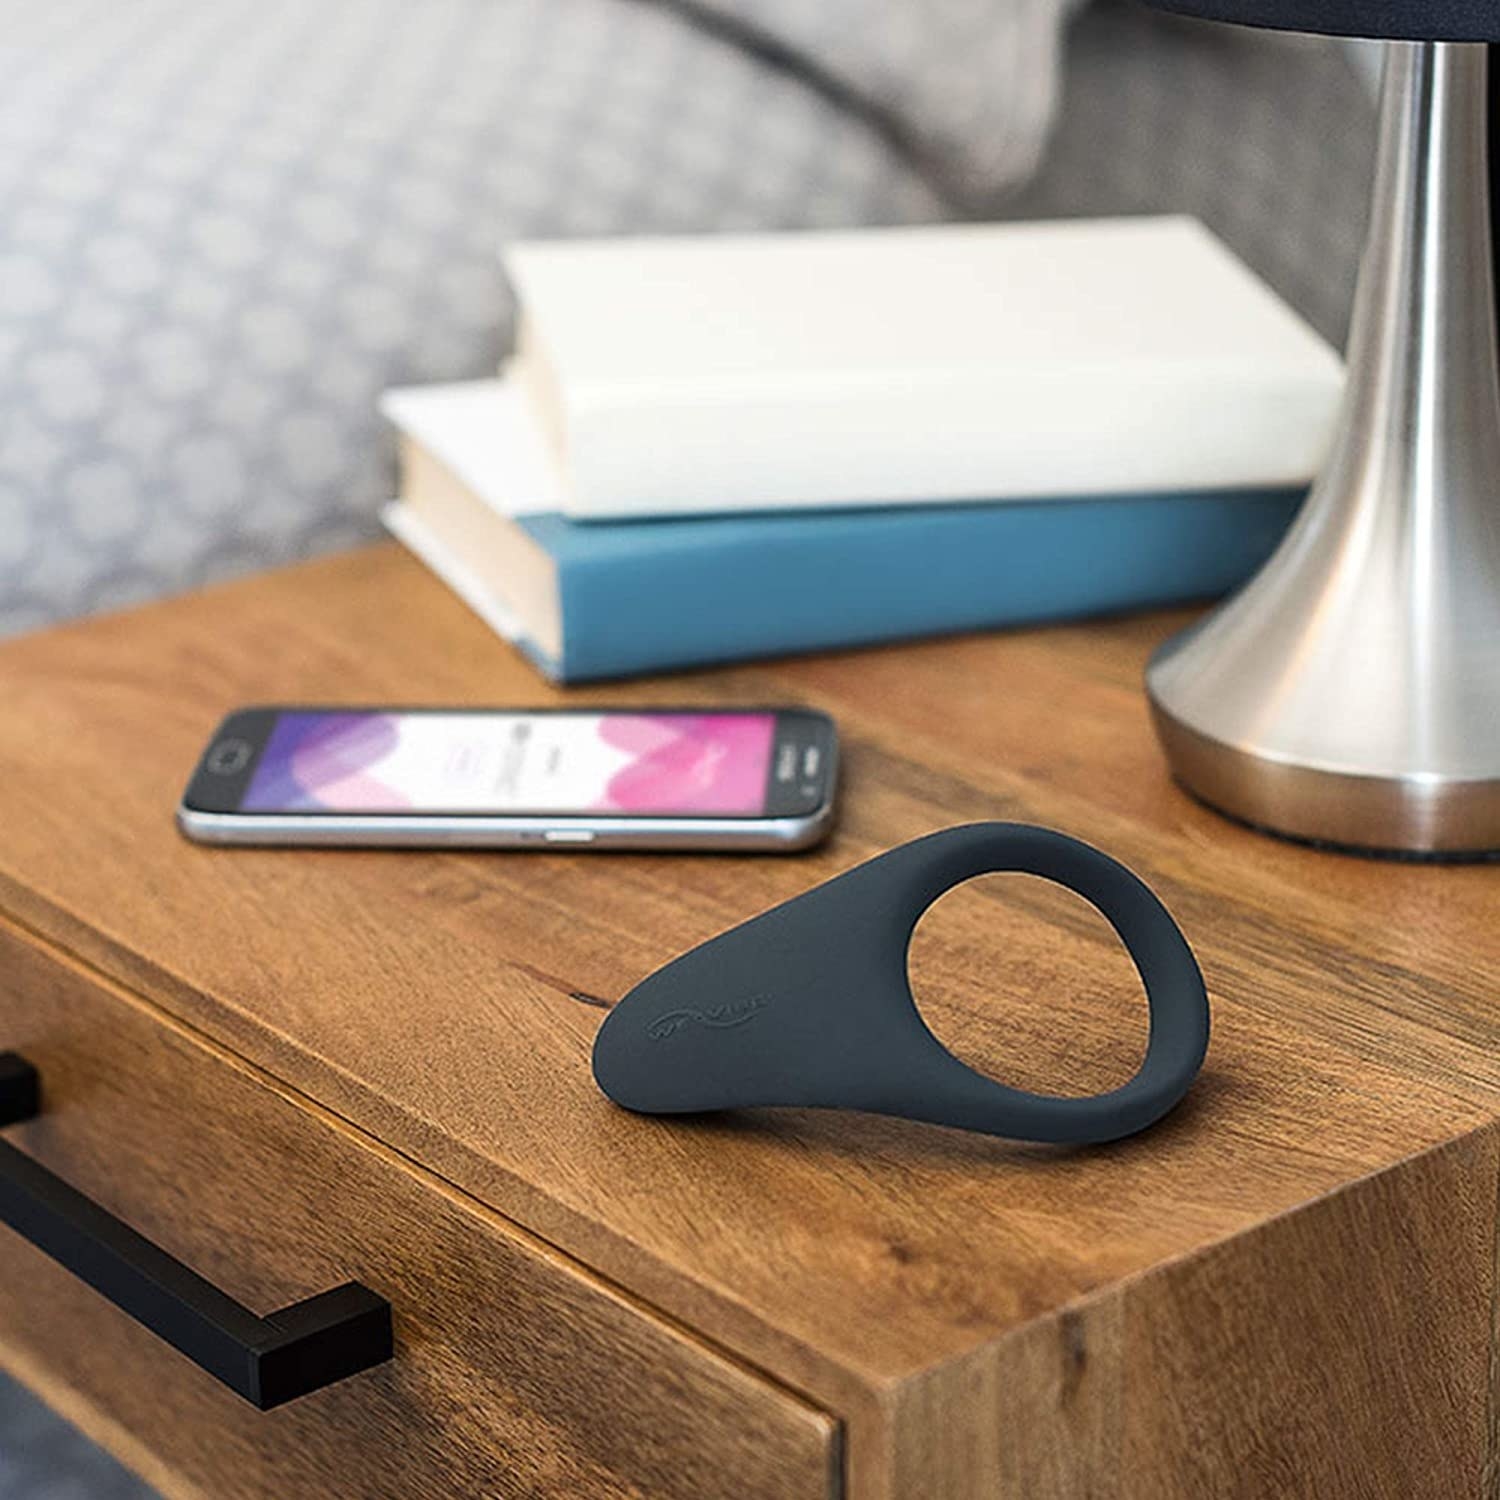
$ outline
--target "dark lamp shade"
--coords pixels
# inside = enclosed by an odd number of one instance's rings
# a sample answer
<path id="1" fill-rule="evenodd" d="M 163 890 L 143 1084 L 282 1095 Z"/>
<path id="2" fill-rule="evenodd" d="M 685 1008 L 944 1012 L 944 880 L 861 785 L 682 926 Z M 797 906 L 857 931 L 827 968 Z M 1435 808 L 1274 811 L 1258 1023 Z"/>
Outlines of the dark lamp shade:
<path id="1" fill-rule="evenodd" d="M 1218 21 L 1292 31 L 1361 37 L 1421 41 L 1500 42 L 1500 0 L 1150 0 L 1157 8 Z"/>

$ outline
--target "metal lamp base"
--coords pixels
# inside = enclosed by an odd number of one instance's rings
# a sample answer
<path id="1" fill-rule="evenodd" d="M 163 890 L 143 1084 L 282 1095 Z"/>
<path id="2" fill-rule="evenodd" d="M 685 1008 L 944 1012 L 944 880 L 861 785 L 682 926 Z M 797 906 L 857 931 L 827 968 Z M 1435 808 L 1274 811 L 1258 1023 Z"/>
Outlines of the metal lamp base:
<path id="1" fill-rule="evenodd" d="M 1154 722 L 1174 775 L 1190 793 L 1210 807 L 1258 831 L 1341 852 L 1408 861 L 1500 861 L 1500 780 L 1451 783 L 1329 772 L 1266 758 L 1263 754 L 1209 739 L 1177 720 L 1152 701 Z"/>
<path id="2" fill-rule="evenodd" d="M 1500 376 L 1489 191 L 1487 49 L 1476 44 L 1390 43 L 1372 231 L 1356 307 L 1346 403 L 1330 463 L 1276 555 L 1235 598 L 1159 651 L 1147 670 L 1147 686 L 1158 733 L 1175 777 L 1199 799 L 1242 821 L 1296 839 L 1376 853 L 1433 858 L 1475 858 L 1500 853 Z"/>

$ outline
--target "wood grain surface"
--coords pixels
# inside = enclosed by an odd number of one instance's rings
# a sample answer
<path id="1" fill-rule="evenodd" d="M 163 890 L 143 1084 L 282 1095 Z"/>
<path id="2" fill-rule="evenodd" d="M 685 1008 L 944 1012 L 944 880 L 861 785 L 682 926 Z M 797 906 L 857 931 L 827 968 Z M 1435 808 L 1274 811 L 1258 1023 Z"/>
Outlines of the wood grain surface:
<path id="1" fill-rule="evenodd" d="M 0 908 L 706 1340 L 843 1419 L 852 1497 L 1254 1494 L 1400 1495 L 1412 1474 L 1451 1476 L 1450 1494 L 1478 1494 L 1490 1449 L 1489 1389 L 1500 1056 L 1500 869 L 1367 863 L 1273 841 L 1215 818 L 1168 783 L 1151 735 L 1139 677 L 1148 653 L 1182 617 L 1095 624 L 829 656 L 564 693 L 551 689 L 397 549 L 381 546 L 229 588 L 30 638 L 0 650 Z M 602 1008 L 675 953 L 889 845 L 951 823 L 988 818 L 1036 820 L 1085 837 L 1133 866 L 1160 892 L 1199 952 L 1216 1012 L 1210 1064 L 1188 1105 L 1152 1135 L 1098 1152 L 1033 1150 L 890 1120 L 800 1112 L 669 1123 L 625 1116 L 596 1094 L 587 1064 Z M 223 712 L 248 701 L 811 704 L 838 718 L 846 745 L 843 823 L 825 849 L 797 859 L 206 850 L 182 842 L 170 814 L 203 740 Z M 1091 1091 L 1129 1074 L 1144 1042 L 1144 1007 L 1115 940 L 1091 911 L 1035 881 L 980 881 L 934 908 L 914 945 L 914 984 L 930 1020 L 961 1054 L 1005 1080 L 1059 1092 Z"/>
<path id="2" fill-rule="evenodd" d="M 259 1080 L 240 1062 L 148 1012 L 118 989 L 0 923 L 0 1034 L 42 1072 L 45 1111 L 33 1122 L 6 1130 L 7 1139 L 260 1314 L 356 1279 L 391 1302 L 397 1345 L 392 1361 L 266 1414 L 250 1406 L 8 1231 L 0 1230 L 0 1344 L 6 1362 L 169 1495 L 228 1500 L 305 1496 L 326 1500 L 478 1500 L 495 1495 L 622 1500 L 826 1500 L 836 1479 L 837 1423 L 797 1398 L 726 1360 L 570 1261 L 289 1094 Z"/>

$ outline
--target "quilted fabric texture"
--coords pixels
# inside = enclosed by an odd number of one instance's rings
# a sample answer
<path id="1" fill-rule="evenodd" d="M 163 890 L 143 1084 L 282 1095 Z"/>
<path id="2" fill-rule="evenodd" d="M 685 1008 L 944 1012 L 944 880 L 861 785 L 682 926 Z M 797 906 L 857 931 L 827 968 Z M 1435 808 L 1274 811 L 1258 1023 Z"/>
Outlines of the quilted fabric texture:
<path id="1" fill-rule="evenodd" d="M 1376 94 L 1352 47 L 1343 43 L 1232 28 L 1147 12 L 1131 0 L 1106 0 L 1083 17 L 1071 39 L 1066 88 L 1045 171 L 1000 208 L 1005 214 L 1029 217 L 1187 212 L 1204 221 L 1329 339 L 1343 346 L 1367 221 L 1376 137 Z"/>
<path id="2" fill-rule="evenodd" d="M 911 148 L 933 176 L 967 195 L 992 194 L 1023 181 L 1035 170 L 1055 106 L 1060 73 L 1061 17 L 1076 8 L 1080 0 L 816 0 L 682 0 L 683 10 L 698 8 L 782 40 L 855 91 Z"/>
<path id="3" fill-rule="evenodd" d="M 1060 138 L 1020 199 L 1000 194 L 1032 167 L 1054 97 L 1055 24 L 1071 0 L 597 0 L 212 0 L 0 1 L 0 635 L 348 544 L 376 533 L 375 512 L 394 487 L 392 444 L 373 403 L 386 384 L 486 374 L 510 343 L 513 312 L 493 255 L 501 237 L 917 221 L 955 215 L 1197 210 L 1328 331 L 1343 325 L 1364 207 L 1370 107 L 1332 43 L 1305 45 L 1115 6 L 1085 16 L 1074 42 Z"/>
<path id="4" fill-rule="evenodd" d="M 352 542 L 375 533 L 374 510 L 392 491 L 391 448 L 374 412 L 375 394 L 388 383 L 479 375 L 492 369 L 510 338 L 511 311 L 493 254 L 501 237 L 931 219 L 940 199 L 866 124 L 780 71 L 652 6 L 628 0 L 237 0 L 0 1 L 0 631 L 11 631 Z"/>

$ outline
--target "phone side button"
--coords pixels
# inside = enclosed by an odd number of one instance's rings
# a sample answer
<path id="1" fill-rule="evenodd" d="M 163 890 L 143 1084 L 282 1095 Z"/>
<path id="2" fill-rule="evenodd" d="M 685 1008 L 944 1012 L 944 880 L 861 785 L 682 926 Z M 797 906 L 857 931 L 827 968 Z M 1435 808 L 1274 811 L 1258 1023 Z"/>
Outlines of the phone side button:
<path id="1" fill-rule="evenodd" d="M 544 832 L 544 842 L 551 844 L 562 844 L 581 845 L 593 843 L 596 835 L 592 830 L 582 829 L 551 829 Z"/>

